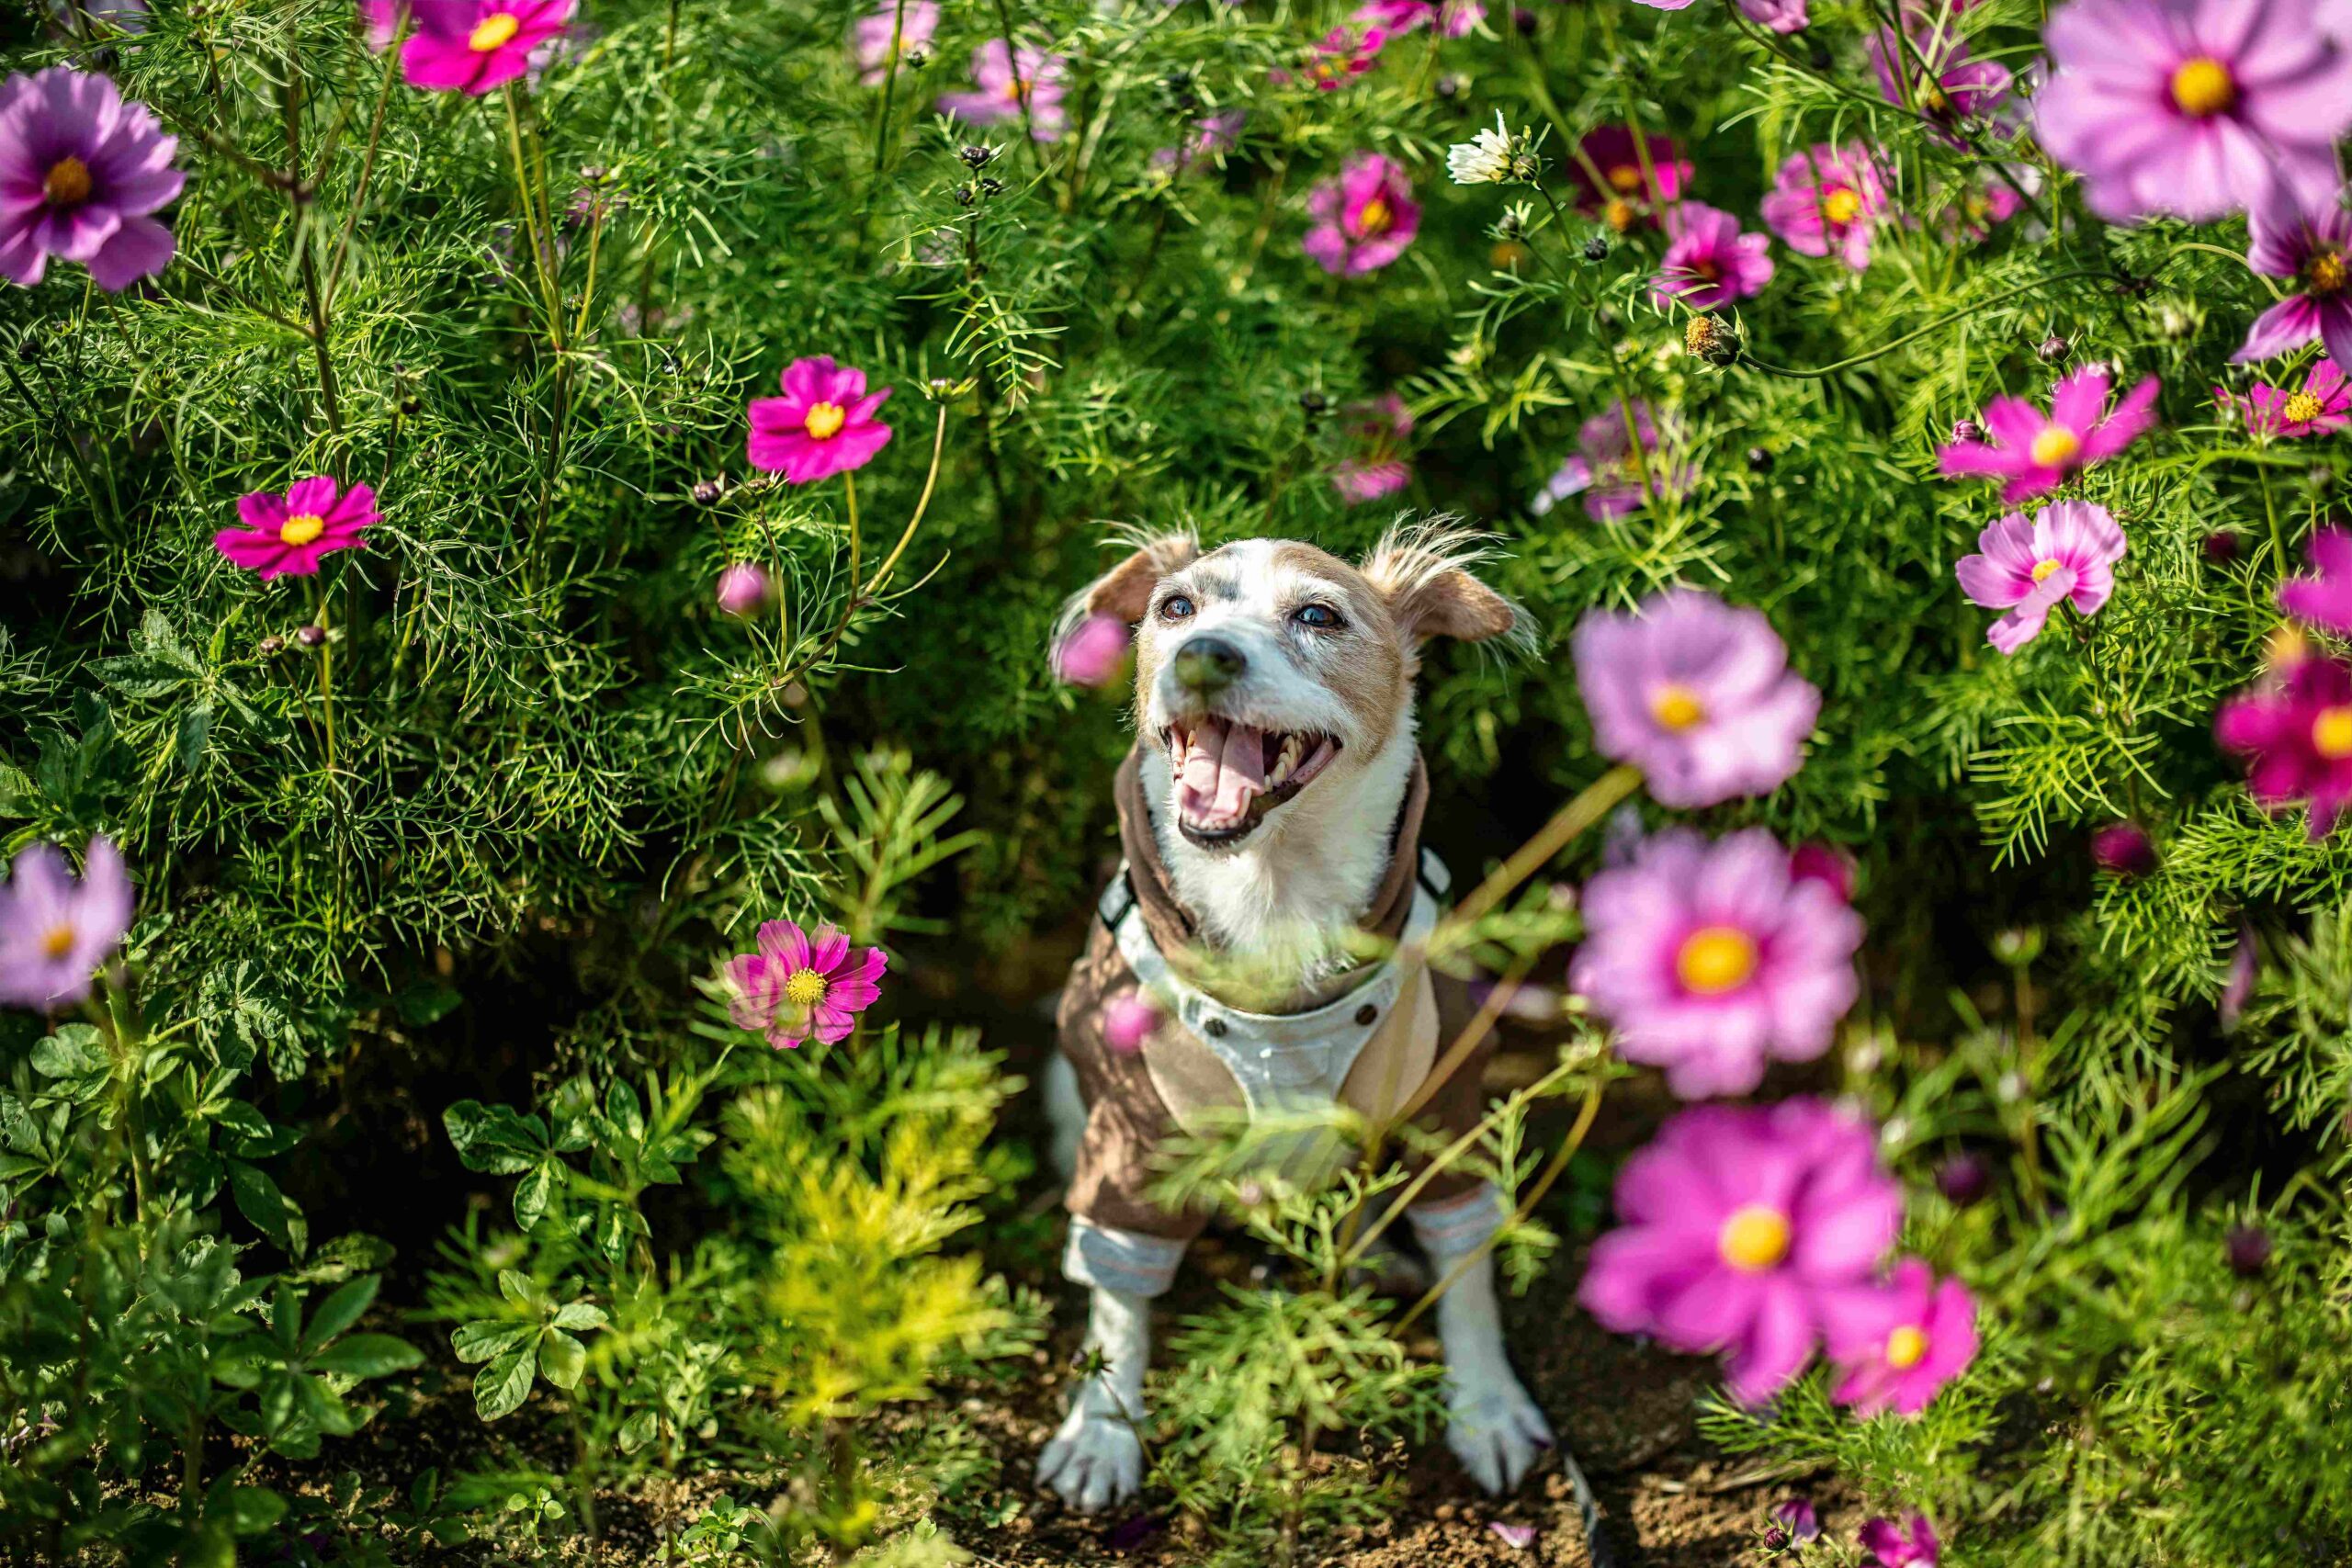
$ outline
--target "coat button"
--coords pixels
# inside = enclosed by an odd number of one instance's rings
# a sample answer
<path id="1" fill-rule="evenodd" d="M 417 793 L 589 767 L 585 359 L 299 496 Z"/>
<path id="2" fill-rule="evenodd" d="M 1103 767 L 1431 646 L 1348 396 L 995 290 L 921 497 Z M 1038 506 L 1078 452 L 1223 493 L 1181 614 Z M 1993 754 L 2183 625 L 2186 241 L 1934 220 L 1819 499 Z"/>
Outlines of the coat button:
<path id="1" fill-rule="evenodd" d="M 1228 1029 L 1227 1022 L 1220 1018 L 1211 1017 L 1204 1024 L 1204 1031 L 1210 1037 L 1221 1039 L 1227 1035 Z"/>
<path id="2" fill-rule="evenodd" d="M 1368 1026 L 1374 1022 L 1378 1015 L 1378 1009 L 1374 1005 L 1367 1003 L 1357 1010 L 1354 1016 L 1354 1022 L 1361 1026 Z"/>

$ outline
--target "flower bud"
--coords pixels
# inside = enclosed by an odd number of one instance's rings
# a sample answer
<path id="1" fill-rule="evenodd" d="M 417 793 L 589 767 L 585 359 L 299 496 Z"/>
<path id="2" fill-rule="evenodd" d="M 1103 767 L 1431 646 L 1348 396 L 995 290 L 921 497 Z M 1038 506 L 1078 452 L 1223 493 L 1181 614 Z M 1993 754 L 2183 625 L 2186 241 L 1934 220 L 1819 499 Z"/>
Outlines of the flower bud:
<path id="1" fill-rule="evenodd" d="M 1684 345 L 1687 353 L 1717 368 L 1726 367 L 1736 362 L 1740 352 L 1740 342 L 1736 330 L 1717 317 L 1708 313 L 1691 317 L 1685 328 Z"/>
<path id="2" fill-rule="evenodd" d="M 690 491 L 691 500 L 697 505 L 707 506 L 715 503 L 723 497 L 724 490 L 723 481 L 717 479 L 707 479 L 695 482 Z"/>
<path id="3" fill-rule="evenodd" d="M 2207 561 L 2218 564 L 2225 564 L 2235 559 L 2240 553 L 2241 538 L 2234 530 L 2220 529 L 2208 534 L 2202 542 L 2202 552 Z"/>
<path id="4" fill-rule="evenodd" d="M 2233 1273 L 2245 1278 L 2256 1277 L 2263 1272 L 2273 1252 L 2272 1238 L 2266 1230 L 2255 1225 L 2236 1225 L 2226 1234 L 2224 1241 L 2224 1256 L 2228 1266 Z"/>
<path id="5" fill-rule="evenodd" d="M 327 639 L 327 634 L 324 628 L 313 623 L 299 627 L 295 635 L 298 642 L 303 649 L 314 649 L 323 645 Z"/>
<path id="6" fill-rule="evenodd" d="M 958 185 L 954 191 L 954 198 L 959 206 L 970 207 L 975 199 L 973 188 L 967 185 Z"/>
<path id="7" fill-rule="evenodd" d="M 2119 821 L 2094 833 L 2091 843 L 2093 860 L 2101 870 L 2123 877 L 2142 877 L 2156 870 L 2157 855 L 2150 836 L 2140 825 L 2130 821 Z"/>
<path id="8" fill-rule="evenodd" d="M 1985 1197 L 1991 1187 L 1991 1171 L 1989 1164 L 1983 1156 L 1973 1153 L 1962 1152 L 1945 1160 L 1936 1168 L 1935 1180 L 1939 1192 L 1956 1206 L 1969 1207 Z"/>
<path id="9" fill-rule="evenodd" d="M 1981 441 L 1984 435 L 1984 428 L 1977 421 L 1964 418 L 1955 422 L 1952 430 L 1953 440 L 1958 443 L 1966 444 Z"/>
<path id="10" fill-rule="evenodd" d="M 1585 242 L 1581 253 L 1583 259 L 1589 263 L 1598 263 L 1605 259 L 1610 253 L 1610 243 L 1604 236 L 1595 234 Z"/>
<path id="11" fill-rule="evenodd" d="M 982 168 L 993 159 L 995 152 L 993 148 L 980 144 L 966 144 L 959 150 L 959 157 L 967 167 L 976 170 Z"/>
<path id="12" fill-rule="evenodd" d="M 1747 454 L 1747 460 L 1751 471 L 1760 474 L 1767 474 L 1772 471 L 1775 465 L 1775 456 L 1767 448 L 1759 446 L 1750 447 Z"/>
<path id="13" fill-rule="evenodd" d="M 2046 338 L 2037 346 L 2036 353 L 2044 362 L 2055 362 L 2063 359 L 2070 353 L 2071 345 L 2066 338 L 2054 334 Z"/>
<path id="14" fill-rule="evenodd" d="M 1853 860 L 1843 852 L 1824 843 L 1811 841 L 1799 846 L 1791 853 L 1790 874 L 1792 882 L 1816 882 L 1826 887 L 1841 901 L 1850 901 L 1855 885 L 1855 867 Z"/>
<path id="15" fill-rule="evenodd" d="M 2043 933 L 2036 927 L 2018 927 L 2005 930 L 1996 934 L 1992 945 L 1995 956 L 2007 966 L 2018 967 L 2030 964 L 2041 955 L 2043 944 Z"/>
<path id="16" fill-rule="evenodd" d="M 263 637 L 257 646 L 257 652 L 264 657 L 275 656 L 285 648 L 285 639 L 277 635 L 272 634 Z"/>
<path id="17" fill-rule="evenodd" d="M 717 587 L 717 601 L 723 613 L 736 616 L 747 616 L 758 609 L 768 598 L 771 585 L 769 574 L 764 568 L 753 563 L 740 562 L 729 566 L 720 574 Z"/>
<path id="18" fill-rule="evenodd" d="M 1298 394 L 1298 402 L 1303 412 L 1311 416 L 1322 414 L 1328 409 L 1328 400 L 1320 391 L 1309 389 Z"/>

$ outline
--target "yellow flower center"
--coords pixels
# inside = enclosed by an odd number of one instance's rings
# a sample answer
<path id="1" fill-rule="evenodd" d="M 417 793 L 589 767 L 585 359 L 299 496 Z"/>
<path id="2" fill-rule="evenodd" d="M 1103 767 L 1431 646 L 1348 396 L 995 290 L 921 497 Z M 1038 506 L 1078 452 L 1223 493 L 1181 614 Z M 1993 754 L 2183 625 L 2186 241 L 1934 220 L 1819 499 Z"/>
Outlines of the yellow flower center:
<path id="1" fill-rule="evenodd" d="M 2322 710 L 2312 723 L 2311 734 L 2312 747 L 2322 757 L 2333 761 L 2352 757 L 2352 705 L 2335 705 Z"/>
<path id="2" fill-rule="evenodd" d="M 1753 1205 L 1736 1210 L 1724 1224 L 1719 1235 L 1719 1251 L 1724 1261 L 1742 1271 L 1758 1271 L 1776 1266 L 1788 1255 L 1792 1231 L 1785 1216 L 1770 1207 Z"/>
<path id="3" fill-rule="evenodd" d="M 44 933 L 41 945 L 44 956 L 52 960 L 62 959 L 70 953 L 74 943 L 75 932 L 70 925 L 58 924 Z"/>
<path id="4" fill-rule="evenodd" d="M 2352 279 L 2352 265 L 2348 265 L 2344 252 L 2330 249 L 2316 253 L 2304 265 L 2304 277 L 2309 292 L 2317 295 L 2331 295 L 2342 292 Z"/>
<path id="5" fill-rule="evenodd" d="M 1634 209 L 1630 203 L 1621 198 L 1610 201 L 1604 209 L 1605 220 L 1612 230 L 1622 232 L 1630 231 L 1634 220 Z"/>
<path id="6" fill-rule="evenodd" d="M 805 416 L 804 432 L 814 440 L 827 440 L 837 434 L 846 423 L 846 412 L 840 405 L 828 401 L 820 401 L 811 406 Z"/>
<path id="7" fill-rule="evenodd" d="M 282 543 L 291 546 L 306 545 L 319 537 L 326 525 L 323 517 L 314 513 L 299 513 L 288 516 L 280 526 L 279 535 Z"/>
<path id="8" fill-rule="evenodd" d="M 1004 102 L 1017 104 L 1023 100 L 1026 90 L 1026 84 L 1018 79 L 1009 80 L 998 89 L 998 96 Z"/>
<path id="9" fill-rule="evenodd" d="M 2076 455 L 2081 446 L 2081 440 L 2071 429 L 2053 423 L 2044 427 L 2035 437 L 2029 449 L 2030 457 L 2038 466 L 2054 468 L 2062 466 Z"/>
<path id="10" fill-rule="evenodd" d="M 788 977 L 784 988 L 786 998 L 797 1008 L 804 1010 L 815 1007 L 823 1000 L 828 991 L 828 982 L 822 975 L 813 970 L 804 968 L 794 971 Z"/>
<path id="11" fill-rule="evenodd" d="M 2210 57 L 2195 57 L 2177 67 L 2170 83 L 2172 97 L 2181 111 L 2197 118 L 2207 118 L 2228 111 L 2237 100 L 2237 88 L 2226 65 Z"/>
<path id="12" fill-rule="evenodd" d="M 1652 716 L 1662 727 L 1674 731 L 1685 730 L 1702 722 L 1706 716 L 1704 707 L 1698 695 L 1689 686 L 1677 682 L 1669 682 L 1657 689 L 1651 698 Z"/>
<path id="13" fill-rule="evenodd" d="M 1373 197 L 1365 202 L 1359 213 L 1358 227 L 1361 233 L 1370 236 L 1384 233 L 1393 225 L 1393 215 L 1388 205 L 1379 197 Z"/>
<path id="14" fill-rule="evenodd" d="M 2282 407 L 2282 415 L 2288 422 L 2299 423 L 2310 422 L 2318 418 L 2324 412 L 2324 406 L 2318 397 L 2307 391 L 2300 391 L 2289 396 Z"/>
<path id="15" fill-rule="evenodd" d="M 1753 941 L 1745 931 L 1728 926 L 1710 926 L 1696 931 L 1683 941 L 1676 958 L 1677 976 L 1685 989 L 1700 995 L 1717 995 L 1736 988 L 1747 981 L 1757 968 L 1758 952 Z"/>
<path id="16" fill-rule="evenodd" d="M 1822 211 L 1828 221 L 1838 224 L 1851 223 L 1860 213 L 1863 205 L 1860 197 L 1850 188 L 1839 187 L 1827 193 L 1822 200 Z"/>
<path id="17" fill-rule="evenodd" d="M 1607 180 L 1611 186 L 1620 193 L 1632 194 L 1642 190 L 1644 183 L 1640 169 L 1634 164 L 1619 164 L 1607 171 Z"/>
<path id="18" fill-rule="evenodd" d="M 69 154 L 60 159 L 49 168 L 44 183 L 44 194 L 51 206 L 74 207 L 88 199 L 92 192 L 93 183 L 88 168 L 80 158 Z"/>
<path id="19" fill-rule="evenodd" d="M 1948 96 L 1938 85 L 1929 85 L 1920 87 L 1918 96 L 1921 110 L 1932 115 L 1940 115 L 1949 111 L 1951 105 Z"/>
<path id="20" fill-rule="evenodd" d="M 484 17 L 473 28 L 469 39 L 469 46 L 474 52 L 487 52 L 499 49 L 513 40 L 520 30 L 520 20 L 512 13 L 501 12 Z"/>
<path id="21" fill-rule="evenodd" d="M 2034 582 L 2041 583 L 2062 568 L 2063 563 L 2054 558 L 2044 558 L 2037 563 L 2032 570 L 2031 576 Z"/>
<path id="22" fill-rule="evenodd" d="M 1884 1353 L 1887 1363 L 1895 1370 L 1906 1370 L 1917 1364 L 1927 1353 L 1928 1343 L 1927 1335 L 1916 1325 L 1905 1325 L 1896 1328 L 1888 1337 Z"/>

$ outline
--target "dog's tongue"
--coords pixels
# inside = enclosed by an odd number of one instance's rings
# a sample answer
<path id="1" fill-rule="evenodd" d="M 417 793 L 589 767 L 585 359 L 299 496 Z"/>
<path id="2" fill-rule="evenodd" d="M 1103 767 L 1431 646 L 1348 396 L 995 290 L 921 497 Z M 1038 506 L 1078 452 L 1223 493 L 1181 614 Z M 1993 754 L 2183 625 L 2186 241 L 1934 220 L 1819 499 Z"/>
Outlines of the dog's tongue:
<path id="1" fill-rule="evenodd" d="M 1187 818 L 1203 826 L 1223 827 L 1239 823 L 1253 798 L 1266 791 L 1262 733 L 1248 726 L 1211 717 L 1203 721 L 1191 739 L 1181 767 L 1181 809 Z"/>

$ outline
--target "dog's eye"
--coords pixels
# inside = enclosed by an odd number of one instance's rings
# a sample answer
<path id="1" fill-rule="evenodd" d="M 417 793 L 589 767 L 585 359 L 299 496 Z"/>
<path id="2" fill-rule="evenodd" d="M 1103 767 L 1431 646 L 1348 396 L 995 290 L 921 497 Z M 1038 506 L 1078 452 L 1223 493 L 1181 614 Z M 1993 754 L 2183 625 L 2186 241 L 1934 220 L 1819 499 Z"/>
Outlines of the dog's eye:
<path id="1" fill-rule="evenodd" d="M 1194 605 L 1189 598 L 1180 593 L 1169 597 L 1160 605 L 1159 614 L 1164 620 L 1174 621 L 1188 618 L 1194 614 Z"/>
<path id="2" fill-rule="evenodd" d="M 1295 612 L 1294 618 L 1301 624 L 1318 630 L 1338 630 L 1345 624 L 1339 613 L 1328 605 L 1317 603 L 1311 603 L 1302 606 Z"/>

